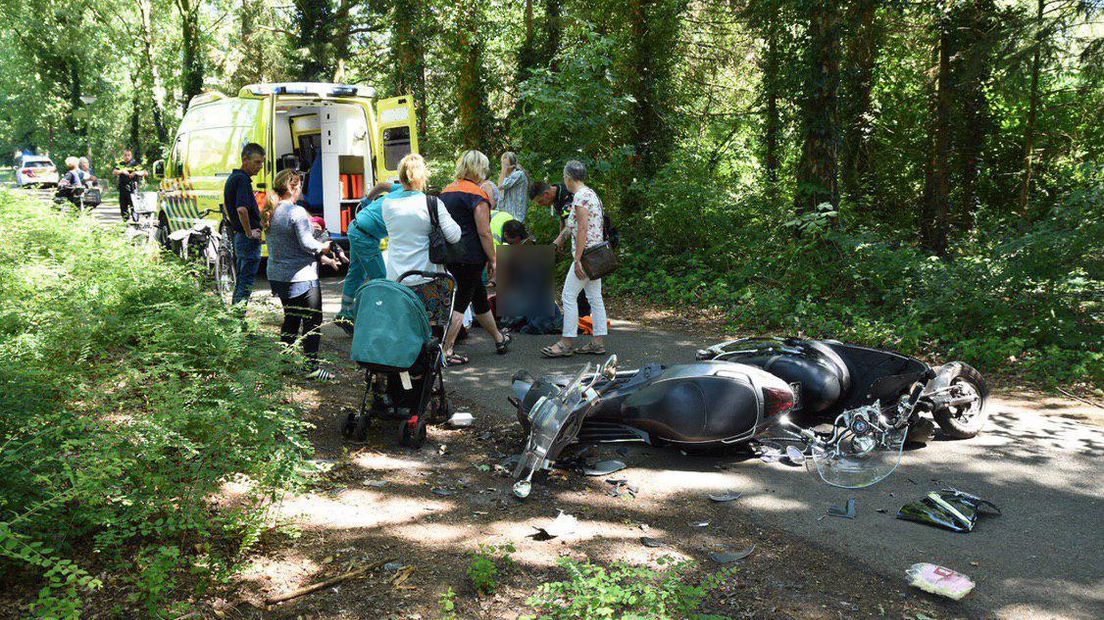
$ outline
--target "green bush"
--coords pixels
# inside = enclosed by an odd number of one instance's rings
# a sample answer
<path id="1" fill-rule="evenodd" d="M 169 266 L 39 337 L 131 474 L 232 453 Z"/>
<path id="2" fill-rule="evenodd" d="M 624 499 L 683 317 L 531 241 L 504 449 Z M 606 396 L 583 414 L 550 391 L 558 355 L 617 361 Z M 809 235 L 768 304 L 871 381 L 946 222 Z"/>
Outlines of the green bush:
<path id="1" fill-rule="evenodd" d="M 605 618 L 644 619 L 701 618 L 696 612 L 708 594 L 722 583 L 735 568 L 719 572 L 696 584 L 692 583 L 687 574 L 693 565 L 687 562 L 673 563 L 666 557 L 658 559 L 661 565 L 672 564 L 666 570 L 658 571 L 648 567 L 617 563 L 608 568 L 599 565 L 562 558 L 559 563 L 568 574 L 568 580 L 545 583 L 527 602 L 540 613 L 542 619 L 562 620 L 575 619 L 591 620 Z"/>
<path id="2" fill-rule="evenodd" d="M 82 598 L 101 583 L 88 575 L 107 573 L 113 587 L 122 587 L 151 613 L 170 604 L 180 575 L 186 571 L 203 578 L 224 573 L 264 526 L 264 506 L 271 495 L 299 479 L 307 446 L 297 412 L 281 401 L 287 361 L 273 340 L 249 335 L 242 324 L 210 295 L 201 292 L 183 267 L 127 244 L 115 230 L 103 229 L 91 218 L 74 219 L 49 212 L 42 204 L 0 191 L 0 363 L 0 480 L 0 561 L 8 575 L 38 576 L 44 587 L 31 609 L 42 616 L 70 616 L 79 612 Z M 230 507 L 214 508 L 210 499 L 230 480 L 246 481 L 250 490 Z"/>
<path id="3" fill-rule="evenodd" d="M 516 549 L 512 544 L 507 543 L 500 545 L 490 545 L 480 544 L 478 550 L 472 553 L 472 560 L 467 572 L 468 577 L 477 593 L 484 594 L 489 594 L 494 592 L 498 584 L 497 580 L 500 570 L 507 569 L 513 565 L 511 555 Z"/>
<path id="4" fill-rule="evenodd" d="M 735 327 L 745 332 L 767 332 L 835 338 L 945 359 L 953 357 L 987 370 L 1015 370 L 1041 382 L 1082 381 L 1104 385 L 1104 180 L 1097 178 L 1055 206 L 1050 217 L 1023 231 L 994 223 L 989 232 L 957 242 L 949 259 L 938 259 L 920 250 L 908 239 L 886 240 L 886 235 L 854 225 L 840 231 L 825 224 L 824 213 L 794 218 L 770 208 L 761 197 L 706 192 L 673 174 L 665 173 L 656 180 L 656 204 L 647 216 L 623 226 L 634 228 L 622 251 L 624 267 L 604 284 L 611 294 L 637 297 L 672 306 L 714 307 L 721 309 Z"/>

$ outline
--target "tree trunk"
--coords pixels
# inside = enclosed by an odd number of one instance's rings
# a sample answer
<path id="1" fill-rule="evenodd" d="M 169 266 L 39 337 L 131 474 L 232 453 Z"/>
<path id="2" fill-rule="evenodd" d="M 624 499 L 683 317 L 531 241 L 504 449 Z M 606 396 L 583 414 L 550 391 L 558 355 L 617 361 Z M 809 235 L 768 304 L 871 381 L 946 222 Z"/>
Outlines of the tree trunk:
<path id="1" fill-rule="evenodd" d="M 778 195 L 778 174 L 780 165 L 779 150 L 779 135 L 781 122 L 779 107 L 779 79 L 780 63 L 778 46 L 779 42 L 779 19 L 776 13 L 772 13 L 768 18 L 768 32 L 766 58 L 763 67 L 763 83 L 765 103 L 765 152 L 764 163 L 767 175 L 767 196 L 770 206 L 776 206 Z"/>
<path id="2" fill-rule="evenodd" d="M 847 43 L 843 76 L 841 123 L 844 129 L 842 144 L 840 179 L 843 193 L 860 208 L 869 200 L 870 188 L 867 182 L 873 139 L 874 124 L 871 95 L 874 82 L 874 71 L 881 40 L 881 25 L 878 20 L 878 0 L 857 0 L 852 6 L 848 21 L 852 31 Z"/>
<path id="3" fill-rule="evenodd" d="M 835 207 L 839 204 L 838 175 L 838 142 L 839 138 L 838 111 L 840 14 L 835 0 L 819 0 L 813 4 L 808 36 L 810 47 L 807 52 L 809 69 L 801 104 L 803 148 L 796 172 L 795 211 L 800 214 L 814 212 L 819 204 L 828 203 Z"/>
<path id="4" fill-rule="evenodd" d="M 641 212 L 645 204 L 645 185 L 656 175 L 666 162 L 674 142 L 674 135 L 664 118 L 662 107 L 668 99 L 663 92 L 670 78 L 676 44 L 677 20 L 686 3 L 658 0 L 628 0 L 629 36 L 625 76 L 626 92 L 633 97 L 629 142 L 634 146 L 632 171 L 633 175 L 623 203 L 626 217 Z"/>
<path id="5" fill-rule="evenodd" d="M 426 85 L 425 46 L 424 42 L 427 37 L 421 16 L 424 10 L 421 3 L 410 0 L 395 0 L 392 34 L 393 82 L 396 94 L 409 94 L 413 96 L 418 117 L 418 128 L 419 136 L 423 141 L 427 134 L 427 125 L 428 109 Z"/>
<path id="6" fill-rule="evenodd" d="M 974 225 L 979 204 L 978 189 L 981 167 L 980 162 L 992 127 L 986 90 L 991 79 L 996 9 L 995 0 L 970 0 L 957 4 L 953 13 L 952 26 L 955 42 L 952 46 L 952 73 L 958 110 L 955 126 L 954 149 L 956 153 L 959 178 L 957 184 L 958 196 L 950 217 L 953 228 L 960 233 L 970 230 Z"/>
<path id="7" fill-rule="evenodd" d="M 128 146 L 133 150 L 134 158 L 142 162 L 144 151 L 141 138 L 141 102 L 140 89 L 135 88 L 132 94 L 132 108 L 130 118 L 130 129 Z M 131 76 L 132 81 L 137 82 L 136 76 Z"/>
<path id="8" fill-rule="evenodd" d="M 950 209 L 950 186 L 948 161 L 949 151 L 950 99 L 950 23 L 944 5 L 940 3 L 938 20 L 937 73 L 931 101 L 930 136 L 930 154 L 926 170 L 926 178 L 920 224 L 921 240 L 925 247 L 942 257 L 947 253 L 947 222 Z"/>
<path id="9" fill-rule="evenodd" d="M 480 32 L 481 19 L 479 2 L 468 1 L 462 9 L 464 13 L 460 20 L 457 38 L 462 59 L 458 79 L 459 119 L 461 130 L 460 138 L 463 148 L 491 151 L 490 138 L 491 130 L 482 63 L 483 41 Z"/>
<path id="10" fill-rule="evenodd" d="M 298 37 L 297 46 L 304 56 L 299 73 L 299 79 L 303 81 L 327 81 L 331 79 L 335 67 L 332 60 L 331 37 L 332 33 L 331 29 L 335 16 L 329 0 L 295 0 Z"/>
<path id="11" fill-rule="evenodd" d="M 1041 59 L 1041 49 L 1043 41 L 1043 24 L 1046 0 L 1037 0 L 1036 29 L 1034 40 L 1034 48 L 1032 57 L 1028 116 L 1025 127 L 1024 146 L 1024 169 L 1020 195 L 1020 213 L 1022 217 L 1027 218 L 1033 170 L 1033 161 L 1037 115 L 1040 102 L 1039 82 Z"/>
<path id="12" fill-rule="evenodd" d="M 183 56 L 182 79 L 182 110 L 186 112 L 191 99 L 202 93 L 204 82 L 204 72 L 200 25 L 199 20 L 200 6 L 198 0 L 175 0 L 182 20 L 182 40 Z"/>
<path id="13" fill-rule="evenodd" d="M 563 27 L 561 0 L 545 0 L 545 16 L 543 25 L 544 37 L 543 46 L 539 56 L 536 60 L 539 66 L 548 67 L 554 71 L 557 69 L 554 59 L 559 50 Z"/>
<path id="14" fill-rule="evenodd" d="M 87 135 L 87 118 L 83 119 L 79 118 L 81 109 L 84 105 L 81 99 L 82 92 L 81 77 L 79 71 L 80 63 L 75 57 L 68 61 L 69 82 L 70 90 L 69 94 L 70 102 L 70 106 L 68 122 L 69 127 L 75 134 L 83 137 Z"/>
<path id="15" fill-rule="evenodd" d="M 145 84 L 143 89 L 149 96 L 154 126 L 159 145 L 165 145 L 168 141 L 167 129 L 164 122 L 163 104 L 157 94 L 160 90 L 160 81 L 152 50 L 153 45 L 152 24 L 151 16 L 152 12 L 151 0 L 138 0 L 137 4 L 139 9 L 141 21 L 141 42 L 143 61 L 139 76 L 139 83 Z"/>

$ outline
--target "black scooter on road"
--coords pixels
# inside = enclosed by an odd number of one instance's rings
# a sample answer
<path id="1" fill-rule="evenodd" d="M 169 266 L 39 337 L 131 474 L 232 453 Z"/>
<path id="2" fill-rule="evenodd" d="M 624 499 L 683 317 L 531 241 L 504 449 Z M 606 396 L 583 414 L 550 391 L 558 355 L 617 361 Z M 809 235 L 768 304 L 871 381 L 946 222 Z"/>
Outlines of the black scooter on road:
<path id="1" fill-rule="evenodd" d="M 634 442 L 697 449 L 746 444 L 777 430 L 804 444 L 801 454 L 810 453 L 823 479 L 838 486 L 865 486 L 885 477 L 895 468 L 907 436 L 919 444 L 929 440 L 934 429 L 928 414 L 953 438 L 973 438 L 985 424 L 988 389 L 978 372 L 963 362 L 951 362 L 936 369 L 912 357 L 838 342 L 787 338 L 759 338 L 725 341 L 698 352 L 698 361 L 666 367 L 654 363 L 635 370 L 618 371 L 616 355 L 595 369 L 588 366 L 574 376 L 550 375 L 536 379 L 524 371 L 514 376 L 512 402 L 517 408 L 518 420 L 529 436 L 514 476 L 520 479 L 514 493 L 527 497 L 534 473 L 551 467 L 564 448 L 577 443 Z M 831 419 L 832 432 L 816 434 L 808 428 Z"/>

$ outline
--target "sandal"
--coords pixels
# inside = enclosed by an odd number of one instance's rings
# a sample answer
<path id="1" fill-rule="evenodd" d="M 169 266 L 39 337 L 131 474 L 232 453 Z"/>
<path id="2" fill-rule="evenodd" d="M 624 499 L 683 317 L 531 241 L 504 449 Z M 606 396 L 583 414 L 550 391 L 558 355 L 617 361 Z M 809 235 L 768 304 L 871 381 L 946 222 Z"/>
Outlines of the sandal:
<path id="1" fill-rule="evenodd" d="M 576 352 L 581 354 L 598 355 L 605 355 L 607 352 L 605 348 L 602 344 L 591 341 L 585 345 L 576 349 Z"/>
<path id="2" fill-rule="evenodd" d="M 446 367 L 461 366 L 469 363 L 470 359 L 462 355 L 455 353 L 453 353 L 446 356 L 445 365 Z"/>
<path id="3" fill-rule="evenodd" d="M 502 355 L 508 352 L 508 346 L 512 341 L 512 336 L 507 333 L 502 333 L 503 340 L 495 343 L 496 353 Z"/>
<path id="4" fill-rule="evenodd" d="M 558 342 L 555 344 L 541 349 L 541 353 L 546 357 L 551 358 L 569 357 L 573 355 L 576 349 L 564 346 Z"/>

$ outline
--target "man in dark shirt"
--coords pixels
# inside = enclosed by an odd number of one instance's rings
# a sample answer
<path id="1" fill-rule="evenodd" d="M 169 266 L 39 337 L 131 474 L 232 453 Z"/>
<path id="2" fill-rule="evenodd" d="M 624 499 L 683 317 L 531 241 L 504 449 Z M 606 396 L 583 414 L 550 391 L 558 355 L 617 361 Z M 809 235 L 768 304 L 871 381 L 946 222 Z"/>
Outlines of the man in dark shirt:
<path id="1" fill-rule="evenodd" d="M 125 149 L 121 159 L 117 161 L 113 174 L 117 179 L 117 187 L 119 195 L 120 211 L 124 222 L 131 217 L 133 209 L 133 195 L 138 190 L 141 180 L 148 174 L 134 157 L 131 149 Z"/>
<path id="2" fill-rule="evenodd" d="M 247 143 L 241 152 L 242 166 L 231 173 L 224 186 L 223 216 L 233 230 L 233 246 L 237 270 L 237 276 L 232 301 L 233 305 L 248 300 L 252 292 L 254 282 L 261 260 L 261 217 L 257 199 L 254 195 L 251 178 L 261 170 L 265 161 L 265 150 L 257 143 Z"/>
<path id="3" fill-rule="evenodd" d="M 530 186 L 529 195 L 531 200 L 544 207 L 550 207 L 553 215 L 559 218 L 560 226 L 560 231 L 554 242 L 557 252 L 561 251 L 567 237 L 565 232 L 566 222 L 573 200 L 573 194 L 562 184 L 549 184 L 545 182 L 538 182 Z M 579 317 L 590 316 L 590 306 L 584 291 L 580 293 L 578 299 Z"/>

